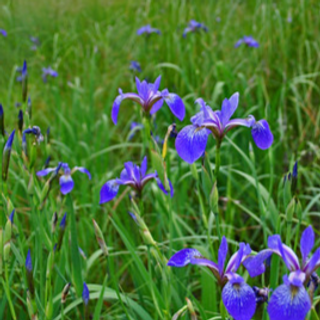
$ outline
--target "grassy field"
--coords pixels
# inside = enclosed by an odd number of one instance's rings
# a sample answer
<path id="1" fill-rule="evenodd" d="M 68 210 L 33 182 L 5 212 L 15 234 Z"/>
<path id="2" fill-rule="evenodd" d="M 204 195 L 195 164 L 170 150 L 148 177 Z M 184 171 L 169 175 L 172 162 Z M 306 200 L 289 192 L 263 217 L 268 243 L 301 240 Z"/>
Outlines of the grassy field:
<path id="1" fill-rule="evenodd" d="M 0 99 L 4 112 L 4 127 L 8 135 L 15 129 L 7 181 L 1 180 L 0 251 L 0 319 L 139 319 L 143 320 L 162 319 L 231 319 L 222 302 L 219 284 L 209 269 L 197 266 L 173 268 L 167 266 L 168 259 L 182 248 L 196 248 L 206 258 L 217 262 L 221 235 L 225 235 L 229 244 L 229 257 L 238 250 L 241 242 L 250 244 L 253 255 L 268 247 L 268 237 L 276 234 L 301 257 L 298 244 L 303 230 L 311 224 L 315 233 L 314 251 L 320 244 L 320 150 L 319 145 L 320 125 L 320 2 L 315 0 L 249 1 L 134 1 L 130 0 L 26 1 L 4 1 L 0 5 L 0 29 L 6 30 L 7 36 L 0 35 Z M 190 165 L 177 155 L 174 138 L 168 138 L 168 152 L 162 162 L 162 143 L 154 144 L 147 129 L 137 130 L 132 138 L 131 123 L 148 123 L 139 105 L 130 101 L 121 103 L 117 126 L 111 121 L 111 109 L 120 87 L 124 93 L 136 91 L 135 76 L 153 83 L 161 75 L 160 90 L 167 89 L 183 98 L 187 114 L 181 123 L 164 104 L 151 123 L 152 136 L 163 140 L 170 125 L 175 121 L 178 133 L 200 109 L 195 100 L 201 97 L 214 109 L 220 110 L 223 100 L 238 91 L 241 99 L 233 118 L 245 118 L 252 113 L 257 120 L 267 119 L 274 137 L 273 145 L 267 150 L 259 150 L 253 142 L 249 128 L 238 127 L 228 133 L 221 143 L 220 172 L 216 178 L 217 151 L 215 139 L 209 136 L 205 157 Z M 162 193 L 155 181 L 148 182 L 139 198 L 129 186 L 121 186 L 116 200 L 100 205 L 100 190 L 106 181 L 119 177 L 126 161 L 140 165 L 144 155 L 148 158 L 148 174 L 157 170 L 163 181 L 165 171 L 175 190 L 172 198 Z M 47 156 L 51 157 L 49 167 L 57 167 L 59 162 L 68 163 L 70 168 L 85 167 L 91 172 L 92 180 L 80 172 L 73 173 L 74 189 L 67 195 L 61 194 L 58 179 L 54 179 L 48 192 L 48 177 L 37 177 L 36 172 L 45 168 Z M 263 275 L 252 278 L 243 266 L 238 272 L 250 286 L 267 287 L 274 290 L 283 283 L 283 275 L 290 273 L 281 259 L 274 254 Z M 22 135 L 18 128 L 18 115 L 20 108 L 25 116 L 23 130 L 34 125 L 40 126 L 45 141 L 37 144 L 27 135 L 28 158 L 23 156 Z M 32 105 L 32 119 L 27 114 L 27 102 L 22 100 L 22 85 L 16 79 L 25 59 L 28 67 L 28 92 Z M 181 36 L 191 18 L 203 23 L 209 29 Z M 320 320 L 320 295 L 315 291 L 308 320 Z M 244 35 L 252 35 L 259 43 L 259 48 L 245 46 L 233 47 Z M 292 178 L 284 183 L 284 177 L 291 172 L 296 161 L 298 165 L 297 191 L 291 193 Z M 147 24 L 159 29 L 162 35 L 138 36 L 136 30 Z M 253 320 L 268 320 L 267 302 L 258 306 Z M 92 219 L 98 223 L 109 254 L 100 249 Z M 42 82 L 42 68 L 50 67 L 58 72 L 57 78 L 48 76 L 47 83 Z M 61 303 L 61 293 L 68 282 L 71 286 L 65 303 Z M 130 70 L 130 61 L 139 61 L 142 73 Z M 90 295 L 88 304 L 83 297 L 83 281 L 87 284 Z M 31 272 L 25 264 L 29 248 L 32 261 Z M 30 36 L 39 38 L 40 44 L 34 51 Z M 52 226 L 55 211 L 59 218 L 54 231 Z M 66 212 L 66 227 L 58 226 Z M 8 140 L 8 136 L 0 136 L 2 146 Z M 12 221 L 8 218 L 14 208 L 16 212 Z M 53 250 L 56 243 L 62 244 L 60 250 Z M 134 213 L 139 220 L 134 220 L 128 212 Z M 50 138 L 45 132 L 50 126 Z"/>

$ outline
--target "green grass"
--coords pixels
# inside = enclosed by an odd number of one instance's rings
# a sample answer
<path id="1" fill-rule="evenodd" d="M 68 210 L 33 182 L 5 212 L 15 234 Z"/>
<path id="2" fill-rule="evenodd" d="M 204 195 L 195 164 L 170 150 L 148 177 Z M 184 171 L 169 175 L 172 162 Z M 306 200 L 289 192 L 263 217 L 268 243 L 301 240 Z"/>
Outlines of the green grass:
<path id="1" fill-rule="evenodd" d="M 4 1 L 0 6 L 0 29 L 8 30 L 7 38 L 0 36 L 0 100 L 5 110 L 5 129 L 10 132 L 17 127 L 18 109 L 13 105 L 22 100 L 21 85 L 15 81 L 15 68 L 22 65 L 24 59 L 28 61 L 29 89 L 33 111 L 32 124 L 40 126 L 43 134 L 50 125 L 51 140 L 36 147 L 35 166 L 27 171 L 21 156 L 21 137 L 16 133 L 7 184 L 2 183 L 2 208 L 0 228 L 4 229 L 12 207 L 17 208 L 12 233 L 10 258 L 3 269 L 2 278 L 8 285 L 12 305 L 19 320 L 30 319 L 27 300 L 27 282 L 24 265 L 27 252 L 31 248 L 36 295 L 33 304 L 39 319 L 77 319 L 91 314 L 96 319 L 169 319 L 187 304 L 185 297 L 190 299 L 199 319 L 220 319 L 220 291 L 210 271 L 193 266 L 180 269 L 169 269 L 164 260 L 183 247 L 194 247 L 207 257 L 216 261 L 219 240 L 210 200 L 212 184 L 210 174 L 215 162 L 215 141 L 210 136 L 207 151 L 206 173 L 198 160 L 193 169 L 176 154 L 173 138 L 169 140 L 169 150 L 165 160 L 167 174 L 174 186 L 175 194 L 172 200 L 162 194 L 153 181 L 144 189 L 142 199 L 132 203 L 123 186 L 116 200 L 102 206 L 98 205 L 100 188 L 108 180 L 119 176 L 125 161 L 140 163 L 143 156 L 147 154 L 150 173 L 152 166 L 143 131 L 139 131 L 132 140 L 128 140 L 131 121 L 143 122 L 139 106 L 129 102 L 122 103 L 117 127 L 111 122 L 111 107 L 120 87 L 126 92 L 135 92 L 134 74 L 129 69 L 130 59 L 139 61 L 143 71 L 138 76 L 153 82 L 158 75 L 162 76 L 161 89 L 167 88 L 183 97 L 188 113 L 183 123 L 177 121 L 177 129 L 181 130 L 197 110 L 193 100 L 201 96 L 212 108 L 220 108 L 222 101 L 236 91 L 240 92 L 240 103 L 235 115 L 238 119 L 253 113 L 257 119 L 267 118 L 276 141 L 268 151 L 258 150 L 253 143 L 249 130 L 238 128 L 231 131 L 221 145 L 221 165 L 218 183 L 220 226 L 229 243 L 229 253 L 236 252 L 239 242 L 248 242 L 255 252 L 265 248 L 266 237 L 279 231 L 285 242 L 288 225 L 285 213 L 291 197 L 284 197 L 283 176 L 299 161 L 298 197 L 302 214 L 297 208 L 293 215 L 290 245 L 295 247 L 305 226 L 312 224 L 316 234 L 316 246 L 320 244 L 319 220 L 320 214 L 319 186 L 320 168 L 319 130 L 320 114 L 320 44 L 319 2 L 314 0 L 288 1 L 123 1 L 20 1 Z M 52 158 L 52 167 L 59 161 L 68 162 L 70 167 L 83 166 L 91 170 L 92 180 L 78 172 L 73 175 L 75 187 L 68 199 L 61 194 L 56 180 L 44 206 L 40 208 L 41 194 L 47 179 L 36 178 L 33 172 L 42 169 L 49 153 Z M 277 287 L 286 271 L 283 263 L 273 259 L 270 270 L 263 276 L 251 280 L 243 267 L 240 272 L 251 285 Z M 55 211 L 60 218 L 67 212 L 67 226 L 61 250 L 50 258 L 59 231 L 52 233 L 52 216 Z M 165 105 L 157 114 L 153 134 L 164 138 L 168 127 L 175 119 Z M 190 18 L 208 25 L 209 33 L 190 34 L 184 39 L 181 35 Z M 95 237 L 92 219 L 96 220 L 102 230 L 110 255 L 104 258 Z M 4 287 L 0 287 L 0 319 L 13 319 Z M 136 36 L 136 29 L 148 23 L 162 31 L 162 36 L 153 35 L 148 39 Z M 252 35 L 260 42 L 260 48 L 234 47 L 235 42 L 244 35 Z M 151 245 L 145 229 L 140 230 L 127 212 L 140 213 L 157 246 Z M 42 84 L 41 69 L 50 65 L 60 76 Z M 91 299 L 86 312 L 81 299 L 82 280 L 89 285 Z M 60 295 L 67 282 L 73 283 L 65 305 L 60 304 Z M 31 51 L 30 35 L 39 37 L 41 45 L 37 51 Z M 318 313 L 320 297 L 318 293 L 313 301 Z M 79 255 L 78 244 L 86 254 L 86 259 Z M 188 311 L 180 319 L 193 319 Z M 266 312 L 263 317 L 258 314 L 254 319 L 268 319 Z"/>

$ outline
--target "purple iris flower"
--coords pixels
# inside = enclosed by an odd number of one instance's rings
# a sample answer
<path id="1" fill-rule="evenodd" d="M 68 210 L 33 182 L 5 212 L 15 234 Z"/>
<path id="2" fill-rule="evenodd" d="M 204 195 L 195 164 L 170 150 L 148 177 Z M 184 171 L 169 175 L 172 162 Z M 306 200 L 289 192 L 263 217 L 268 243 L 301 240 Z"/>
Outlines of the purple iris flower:
<path id="1" fill-rule="evenodd" d="M 218 147 L 228 131 L 237 126 L 244 126 L 250 128 L 254 142 L 261 149 L 267 149 L 273 144 L 273 135 L 266 120 L 256 121 L 252 115 L 245 119 L 230 119 L 237 108 L 239 99 L 239 94 L 235 93 L 228 99 L 224 99 L 221 110 L 214 111 L 200 98 L 195 101 L 201 106 L 201 111 L 191 118 L 192 125 L 185 126 L 178 134 L 175 143 L 177 152 L 182 159 L 190 164 L 200 158 L 205 151 L 208 137 L 211 132 L 216 139 Z"/>
<path id="2" fill-rule="evenodd" d="M 28 134 L 33 134 L 35 137 L 38 144 L 40 144 L 44 139 L 43 135 L 41 134 L 41 130 L 38 126 L 34 126 L 31 128 L 29 128 L 23 131 L 23 136 L 25 140 L 25 135 Z"/>
<path id="3" fill-rule="evenodd" d="M 117 121 L 121 102 L 126 99 L 129 99 L 141 105 L 143 109 L 146 114 L 153 114 L 159 110 L 162 106 L 164 101 L 166 102 L 170 109 L 173 114 L 181 121 L 184 119 L 185 113 L 185 108 L 184 104 L 182 100 L 177 94 L 171 93 L 166 89 L 162 90 L 161 92 L 158 90 L 160 85 L 161 80 L 161 76 L 159 76 L 154 83 L 147 83 L 145 80 L 141 82 L 136 76 L 136 83 L 138 94 L 134 93 L 123 93 L 121 89 L 119 90 L 120 95 L 115 98 L 112 109 L 112 121 L 117 125 Z"/>
<path id="4" fill-rule="evenodd" d="M 89 171 L 86 168 L 82 167 L 74 167 L 71 171 L 68 164 L 66 163 L 59 163 L 57 168 L 47 168 L 43 170 L 36 172 L 37 176 L 45 176 L 54 171 L 62 169 L 64 173 L 61 176 L 59 180 L 60 188 L 61 193 L 65 195 L 72 191 L 74 187 L 74 182 L 71 176 L 74 172 L 79 171 L 86 174 L 89 178 L 90 181 L 91 179 L 91 175 Z"/>
<path id="5" fill-rule="evenodd" d="M 259 47 L 259 43 L 251 36 L 244 36 L 243 38 L 239 39 L 236 43 L 234 47 L 237 48 L 242 44 L 244 44 L 248 46 L 249 47 L 257 47 L 255 48 Z"/>
<path id="6" fill-rule="evenodd" d="M 158 176 L 157 172 L 146 174 L 147 170 L 147 157 L 144 158 L 141 164 L 141 168 L 131 162 L 126 162 L 124 165 L 125 168 L 121 171 L 120 178 L 113 179 L 106 182 L 102 187 L 100 193 L 100 204 L 110 201 L 116 197 L 118 193 L 120 185 L 126 185 L 130 186 L 134 189 L 140 194 L 145 185 L 152 179 L 156 179 L 158 186 L 166 196 L 168 193 Z M 170 188 L 170 196 L 173 197 L 174 190 L 173 189 L 172 183 L 168 180 Z"/>
<path id="7" fill-rule="evenodd" d="M 0 29 L 0 34 L 1 34 L 5 37 L 7 37 L 7 33 L 4 29 Z"/>
<path id="8" fill-rule="evenodd" d="M 54 70 L 49 66 L 48 68 L 42 68 L 43 74 L 42 73 L 42 78 L 44 83 L 47 83 L 47 80 L 48 76 L 55 77 L 59 76 L 58 75 L 58 72 Z"/>
<path id="9" fill-rule="evenodd" d="M 130 64 L 129 70 L 130 69 L 134 71 L 141 72 L 142 70 L 140 65 L 139 62 L 135 61 L 131 61 Z"/>
<path id="10" fill-rule="evenodd" d="M 230 315 L 236 320 L 250 320 L 254 315 L 256 307 L 256 296 L 254 290 L 247 284 L 241 276 L 236 273 L 241 264 L 247 259 L 251 252 L 249 244 L 239 243 L 240 249 L 234 254 L 233 254 L 225 268 L 226 257 L 228 252 L 228 244 L 226 239 L 223 235 L 218 253 L 218 263 L 213 262 L 203 257 L 198 250 L 189 248 L 183 249 L 171 257 L 167 265 L 173 267 L 184 267 L 189 264 L 204 266 L 209 268 L 217 279 L 220 286 L 223 287 L 222 292 L 222 299 L 225 306 Z"/>
<path id="11" fill-rule="evenodd" d="M 143 26 L 137 30 L 137 35 L 141 35 L 144 34 L 149 35 L 153 33 L 156 33 L 160 35 L 161 33 L 159 29 L 153 28 L 149 25 L 145 25 L 147 26 Z"/>
<path id="12" fill-rule="evenodd" d="M 315 241 L 315 236 L 312 228 L 310 225 L 302 234 L 300 242 L 300 249 L 302 258 L 301 265 L 297 256 L 291 248 L 282 243 L 279 235 L 270 236 L 268 240 L 268 245 L 269 249 L 263 250 L 254 257 L 250 258 L 244 263 L 251 277 L 257 276 L 261 274 L 265 271 L 264 261 L 270 257 L 274 253 L 281 257 L 290 272 L 289 276 L 285 275 L 283 279 L 284 283 L 277 288 L 273 293 L 268 304 L 268 312 L 271 320 L 299 320 L 304 319 L 311 308 L 311 303 L 310 298 L 305 288 L 312 277 L 313 272 L 320 267 L 320 246 L 310 258 L 309 257 Z"/>
<path id="13" fill-rule="evenodd" d="M 203 24 L 194 20 L 191 20 L 188 25 L 188 27 L 184 29 L 183 36 L 184 37 L 186 37 L 187 34 L 191 32 L 196 32 L 197 30 L 201 30 L 201 29 L 205 31 L 206 33 L 208 30 L 208 28 Z"/>

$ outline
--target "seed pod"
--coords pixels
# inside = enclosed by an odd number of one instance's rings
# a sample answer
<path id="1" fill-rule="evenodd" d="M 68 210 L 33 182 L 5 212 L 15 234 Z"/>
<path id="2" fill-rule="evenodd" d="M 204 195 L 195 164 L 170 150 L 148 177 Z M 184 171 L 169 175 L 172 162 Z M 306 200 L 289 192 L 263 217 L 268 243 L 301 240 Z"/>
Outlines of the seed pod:
<path id="1" fill-rule="evenodd" d="M 64 288 L 62 292 L 61 299 L 61 304 L 64 304 L 66 301 L 67 296 L 69 292 L 71 285 L 71 283 L 67 283 Z"/>

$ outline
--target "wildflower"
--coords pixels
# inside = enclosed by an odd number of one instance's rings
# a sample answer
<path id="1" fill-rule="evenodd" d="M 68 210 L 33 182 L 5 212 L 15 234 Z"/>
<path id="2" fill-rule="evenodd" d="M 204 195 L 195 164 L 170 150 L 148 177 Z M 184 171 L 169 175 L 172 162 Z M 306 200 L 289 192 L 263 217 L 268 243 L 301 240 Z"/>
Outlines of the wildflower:
<path id="1" fill-rule="evenodd" d="M 7 37 L 7 33 L 4 29 L 0 29 L 0 34 L 1 34 L 5 37 Z"/>
<path id="2" fill-rule="evenodd" d="M 22 136 L 23 134 L 22 140 L 24 145 L 24 142 L 26 146 L 26 135 L 29 134 L 33 134 L 35 138 L 35 142 L 39 144 L 44 140 L 44 138 L 41 132 L 41 130 L 38 126 L 34 126 L 31 128 L 29 128 L 23 131 Z M 27 153 L 26 154 L 27 156 Z"/>
<path id="3" fill-rule="evenodd" d="M 33 270 L 32 264 L 31 253 L 29 248 L 27 255 L 25 263 L 25 265 L 27 276 L 27 281 L 29 290 L 32 297 L 34 297 L 35 292 L 34 285 L 32 269 Z"/>
<path id="4" fill-rule="evenodd" d="M 8 172 L 10 159 L 12 146 L 13 140 L 14 140 L 15 130 L 13 130 L 6 143 L 3 150 L 2 167 L 2 177 L 5 182 L 7 179 Z"/>
<path id="5" fill-rule="evenodd" d="M 320 246 L 310 258 L 308 258 L 314 245 L 315 238 L 313 230 L 310 225 L 302 234 L 300 242 L 300 248 L 302 259 L 301 265 L 297 256 L 292 249 L 282 243 L 279 235 L 270 236 L 268 240 L 268 245 L 269 249 L 263 250 L 256 256 L 249 259 L 244 263 L 251 277 L 262 274 L 265 270 L 264 261 L 270 257 L 274 253 L 280 256 L 290 272 L 289 276 L 285 275 L 283 278 L 284 284 L 280 285 L 273 293 L 268 304 L 268 312 L 271 320 L 300 320 L 305 318 L 311 307 L 311 301 L 305 287 L 309 282 L 315 270 L 320 267 Z"/>
<path id="6" fill-rule="evenodd" d="M 82 167 L 74 167 L 71 171 L 68 164 L 66 163 L 59 163 L 57 168 L 47 168 L 43 170 L 36 172 L 37 176 L 45 176 L 52 172 L 56 171 L 57 175 L 61 167 L 64 172 L 60 177 L 59 181 L 61 193 L 65 195 L 72 191 L 74 187 L 74 182 L 71 176 L 71 175 L 77 171 L 79 171 L 86 174 L 89 178 L 90 181 L 91 179 L 91 175 L 89 171 L 86 168 Z"/>
<path id="7" fill-rule="evenodd" d="M 244 44 L 248 46 L 249 47 L 257 47 L 255 48 L 259 47 L 259 43 L 251 36 L 244 36 L 243 38 L 239 39 L 236 43 L 234 47 L 237 48 L 242 44 Z"/>
<path id="8" fill-rule="evenodd" d="M 134 189 L 141 195 L 142 190 L 146 184 L 148 182 L 152 179 L 156 179 L 159 188 L 166 194 L 168 193 L 164 186 L 161 182 L 158 176 L 157 172 L 146 174 L 147 170 L 147 157 L 144 158 L 141 164 L 141 168 L 131 162 L 127 162 L 124 164 L 125 168 L 121 171 L 120 178 L 113 179 L 106 182 L 102 187 L 100 193 L 100 204 L 110 201 L 116 197 L 118 193 L 120 185 L 126 185 L 130 186 Z M 173 186 L 169 180 L 170 192 L 170 196 L 173 197 Z"/>
<path id="9" fill-rule="evenodd" d="M 42 73 L 42 78 L 44 83 L 47 83 L 47 80 L 48 76 L 55 77 L 59 76 L 58 75 L 58 72 L 54 70 L 49 66 L 48 68 L 42 68 L 43 74 Z"/>
<path id="10" fill-rule="evenodd" d="M 201 30 L 201 29 L 205 31 L 206 33 L 208 30 L 208 28 L 203 24 L 194 20 L 190 20 L 190 21 L 187 28 L 185 28 L 183 33 L 183 37 L 186 37 L 187 33 L 194 32 L 198 31 L 196 30 Z"/>
<path id="11" fill-rule="evenodd" d="M 23 66 L 21 72 L 22 90 L 22 101 L 25 102 L 27 97 L 28 89 L 28 78 L 27 67 L 27 63 L 28 62 L 24 61 Z"/>
<path id="12" fill-rule="evenodd" d="M 180 157 L 185 161 L 191 164 L 202 156 L 206 148 L 208 136 L 212 133 L 216 140 L 218 148 L 219 147 L 225 135 L 233 128 L 237 126 L 244 126 L 250 128 L 254 142 L 261 149 L 267 149 L 273 144 L 273 135 L 266 120 L 256 121 L 252 115 L 245 119 L 235 119 L 229 120 L 238 107 L 239 94 L 235 93 L 228 99 L 224 99 L 221 110 L 214 111 L 200 98 L 195 101 L 201 106 L 201 111 L 191 118 L 192 125 L 187 126 L 180 131 L 176 139 L 176 149 Z"/>
<path id="13" fill-rule="evenodd" d="M 0 105 L 0 131 L 3 136 L 5 136 L 4 121 L 4 112 L 1 102 Z"/>
<path id="14" fill-rule="evenodd" d="M 85 306 L 87 306 L 89 302 L 89 290 L 87 285 L 84 281 L 83 285 L 83 289 L 82 296 Z"/>
<path id="15" fill-rule="evenodd" d="M 140 62 L 135 61 L 131 61 L 130 64 L 129 70 L 130 69 L 134 71 L 141 72 L 142 70 L 141 71 L 141 67 L 139 63 Z"/>
<path id="16" fill-rule="evenodd" d="M 41 44 L 39 40 L 39 38 L 31 36 L 30 37 L 30 41 L 31 41 L 33 45 L 31 46 L 31 50 L 36 51 Z"/>
<path id="17" fill-rule="evenodd" d="M 161 92 L 158 90 L 160 85 L 161 77 L 160 75 L 154 83 L 147 83 L 145 80 L 141 82 L 136 76 L 136 83 L 138 94 L 132 93 L 123 93 L 121 89 L 119 89 L 120 95 L 116 97 L 112 107 L 112 120 L 116 125 L 120 106 L 121 102 L 125 99 L 129 99 L 139 104 L 143 109 L 146 114 L 153 114 L 159 110 L 162 106 L 164 101 L 166 102 L 170 109 L 173 114 L 181 121 L 184 119 L 185 113 L 185 108 L 184 104 L 182 100 L 177 94 L 171 93 L 166 89 L 162 90 Z"/>
<path id="18" fill-rule="evenodd" d="M 189 248 L 180 250 L 170 258 L 167 265 L 173 267 L 183 267 L 190 264 L 208 267 L 217 279 L 219 284 L 222 288 L 222 299 L 225 306 L 230 315 L 236 320 L 250 320 L 254 315 L 256 307 L 256 296 L 254 290 L 247 284 L 241 276 L 235 273 L 243 262 L 247 259 L 251 252 L 251 248 L 248 244 L 240 243 L 240 248 L 230 259 L 225 269 L 224 267 L 228 250 L 228 244 L 226 238 L 222 237 L 221 243 L 218 253 L 218 263 L 213 262 L 203 257 L 198 250 Z"/>
<path id="19" fill-rule="evenodd" d="M 159 29 L 153 28 L 149 25 L 145 25 L 147 26 L 143 26 L 137 30 L 137 35 L 147 34 L 146 35 L 148 36 L 153 33 L 156 33 L 160 35 L 161 33 Z"/>

